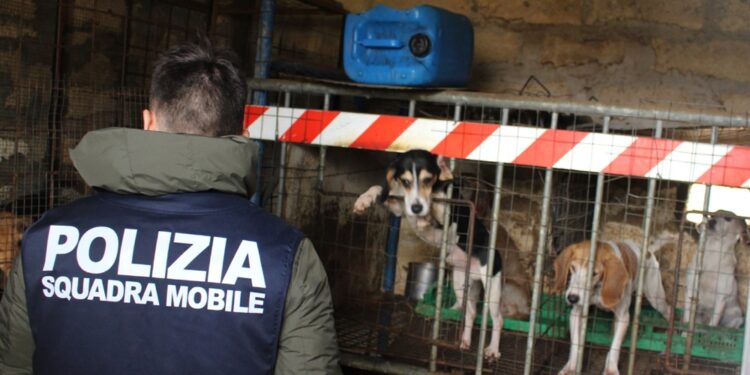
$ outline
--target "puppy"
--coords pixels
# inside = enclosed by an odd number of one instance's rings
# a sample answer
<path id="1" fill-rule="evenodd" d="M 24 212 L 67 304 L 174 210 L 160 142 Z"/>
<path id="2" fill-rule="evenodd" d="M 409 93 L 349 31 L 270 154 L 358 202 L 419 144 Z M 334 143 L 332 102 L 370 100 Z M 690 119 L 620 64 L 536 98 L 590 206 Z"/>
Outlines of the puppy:
<path id="1" fill-rule="evenodd" d="M 354 207 L 354 213 L 361 214 L 375 202 L 384 203 L 393 214 L 400 217 L 405 212 L 421 228 L 425 228 L 431 225 L 434 219 L 442 220 L 442 205 L 433 205 L 432 197 L 445 197 L 445 188 L 451 183 L 453 178 L 452 173 L 442 157 L 437 157 L 425 150 L 412 150 L 397 156 L 390 164 L 387 170 L 385 184 L 372 186 L 356 200 Z M 403 204 L 396 199 L 390 199 L 391 196 L 403 198 Z"/>
<path id="2" fill-rule="evenodd" d="M 743 323 L 743 314 L 738 303 L 738 286 L 734 274 L 737 261 L 734 249 L 736 244 L 740 240 L 747 244 L 750 240 L 750 234 L 745 220 L 728 211 L 718 211 L 709 216 L 704 228 L 706 237 L 705 249 L 697 296 L 693 295 L 692 287 L 696 274 L 696 256 L 692 258 L 685 276 L 686 296 L 684 303 L 683 322 L 688 323 L 690 302 L 693 298 L 698 297 L 696 315 L 696 323 L 718 326 L 737 328 Z"/>
<path id="3" fill-rule="evenodd" d="M 417 235 L 424 241 L 435 246 L 441 246 L 444 227 L 448 232 L 448 255 L 446 261 L 452 268 L 452 282 L 457 301 L 453 308 L 461 308 L 465 289 L 466 267 L 470 265 L 469 279 L 470 285 L 461 344 L 462 350 L 470 347 L 473 324 L 476 314 L 476 304 L 479 298 L 480 283 L 484 283 L 490 273 L 491 293 L 489 302 L 490 314 L 493 324 L 490 343 L 484 350 L 486 358 L 499 358 L 500 331 L 503 321 L 501 303 L 503 272 L 502 256 L 496 252 L 492 266 L 488 265 L 489 255 L 489 232 L 479 219 L 474 221 L 474 240 L 470 258 L 464 250 L 467 246 L 467 237 L 457 233 L 467 233 L 469 226 L 469 208 L 458 205 L 452 211 L 450 223 L 447 227 L 443 224 L 445 204 L 436 202 L 433 199 L 446 197 L 445 189 L 452 180 L 452 173 L 442 157 L 438 157 L 424 150 L 412 150 L 397 156 L 387 169 L 385 184 L 371 187 L 356 200 L 354 207 L 354 213 L 362 213 L 377 200 L 383 203 L 398 217 L 405 213 L 406 220 Z M 506 310 L 517 314 L 528 314 L 528 291 L 515 287 L 511 296 L 516 300 L 508 304 Z M 507 233 L 499 226 L 499 233 L 497 243 L 504 246 L 508 242 Z M 403 202 L 393 199 L 388 199 L 389 195 L 403 197 Z M 513 269 L 521 271 L 520 265 Z M 512 280 L 524 279 L 517 277 Z"/>
<path id="4" fill-rule="evenodd" d="M 644 293 L 648 301 L 667 318 L 671 315 L 671 309 L 666 302 L 664 290 L 653 249 L 659 249 L 666 241 L 674 241 L 675 236 L 664 232 L 649 244 L 649 248 L 646 254 L 641 254 L 640 248 L 632 241 L 617 242 L 607 241 L 598 243 L 595 261 L 594 272 L 591 279 L 592 286 L 589 301 L 599 307 L 613 312 L 615 316 L 615 334 L 606 361 L 604 374 L 619 374 L 618 367 L 619 353 L 629 322 L 629 309 L 635 285 L 638 264 L 640 256 L 647 256 L 647 266 L 644 281 Z M 570 318 L 571 349 L 568 362 L 559 374 L 575 374 L 578 351 L 583 349 L 583 343 L 580 334 L 583 308 L 582 303 L 586 291 L 585 286 L 588 270 L 588 261 L 591 241 L 584 241 L 567 246 L 554 261 L 555 274 L 552 291 L 558 294 L 564 290 L 567 303 L 573 306 Z"/>

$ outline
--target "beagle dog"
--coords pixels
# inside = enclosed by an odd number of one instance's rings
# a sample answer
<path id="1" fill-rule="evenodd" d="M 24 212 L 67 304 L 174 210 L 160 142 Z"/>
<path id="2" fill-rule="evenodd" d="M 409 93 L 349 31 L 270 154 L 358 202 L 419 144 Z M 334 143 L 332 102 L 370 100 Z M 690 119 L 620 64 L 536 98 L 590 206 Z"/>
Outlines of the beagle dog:
<path id="1" fill-rule="evenodd" d="M 629 324 L 629 309 L 635 285 L 639 259 L 643 255 L 639 246 L 631 241 L 614 242 L 610 241 L 602 241 L 597 243 L 594 273 L 591 277 L 592 292 L 589 296 L 589 302 L 600 308 L 614 312 L 615 318 L 614 337 L 606 361 L 604 373 L 610 375 L 619 373 L 618 368 L 619 352 Z M 572 306 L 570 318 L 571 349 L 568 362 L 559 373 L 560 375 L 575 374 L 578 351 L 583 350 L 583 344 L 580 332 L 582 322 L 583 302 L 586 291 L 585 286 L 588 270 L 588 264 L 591 241 L 584 241 L 567 246 L 554 261 L 555 276 L 552 289 L 554 293 L 564 292 L 567 303 Z M 649 249 L 646 253 L 646 273 L 644 277 L 644 294 L 649 302 L 667 319 L 671 314 L 671 308 L 666 302 L 665 293 L 659 271 L 659 265 L 653 253 L 667 242 L 675 240 L 675 235 L 664 232 L 649 244 Z"/>
<path id="2" fill-rule="evenodd" d="M 407 222 L 420 239 L 433 246 L 441 247 L 444 230 L 448 231 L 448 254 L 446 261 L 452 268 L 452 284 L 457 300 L 454 309 L 462 308 L 466 276 L 465 269 L 469 266 L 469 280 L 466 311 L 460 347 L 466 349 L 470 348 L 472 332 L 481 285 L 490 276 L 490 293 L 489 308 L 492 321 L 492 331 L 489 345 L 484 350 L 485 356 L 491 359 L 499 358 L 500 333 L 503 323 L 503 309 L 515 315 L 528 314 L 529 303 L 528 290 L 516 285 L 524 277 L 517 275 L 504 279 L 503 260 L 500 252 L 496 252 L 492 266 L 488 264 L 491 248 L 489 244 L 489 232 L 480 220 L 475 219 L 471 257 L 467 256 L 467 236 L 469 225 L 469 208 L 458 205 L 452 210 L 448 226 L 444 221 L 445 204 L 433 199 L 446 197 L 446 189 L 453 179 L 452 172 L 443 158 L 422 150 L 412 150 L 397 156 L 387 169 L 385 183 L 371 187 L 355 201 L 353 212 L 360 215 L 376 201 L 383 203 L 396 216 L 405 216 Z M 498 225 L 498 236 L 495 249 L 511 246 L 515 248 L 504 229 Z M 505 287 L 510 288 L 509 298 L 500 299 Z M 515 271 L 522 272 L 521 264 L 510 267 Z M 458 198 L 458 187 L 453 191 Z M 403 200 L 389 198 L 402 196 Z"/>
<path id="3" fill-rule="evenodd" d="M 737 328 L 743 323 L 743 314 L 738 303 L 738 286 L 735 277 L 735 269 L 737 262 L 735 247 L 739 240 L 746 244 L 750 241 L 750 232 L 745 220 L 728 211 L 718 211 L 708 216 L 706 224 L 700 224 L 699 229 L 704 229 L 706 238 L 702 270 L 698 286 L 698 295 L 694 297 L 692 287 L 696 274 L 696 256 L 692 258 L 685 276 L 686 296 L 684 301 L 683 322 L 688 323 L 690 302 L 693 298 L 697 298 L 696 323 L 733 328 Z"/>

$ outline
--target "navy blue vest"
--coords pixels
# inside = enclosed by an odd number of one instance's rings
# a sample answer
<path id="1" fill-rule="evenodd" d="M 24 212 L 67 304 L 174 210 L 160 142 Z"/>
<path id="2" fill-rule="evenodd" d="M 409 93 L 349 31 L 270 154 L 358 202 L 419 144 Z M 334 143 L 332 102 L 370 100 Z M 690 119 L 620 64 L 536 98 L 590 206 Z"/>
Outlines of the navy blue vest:
<path id="1" fill-rule="evenodd" d="M 249 203 L 241 196 L 217 192 L 183 193 L 152 197 L 101 192 L 93 196 L 50 211 L 27 231 L 23 240 L 23 263 L 30 323 L 36 347 L 33 359 L 34 374 L 266 374 L 273 373 L 286 296 L 296 250 L 303 236 L 298 230 Z"/>

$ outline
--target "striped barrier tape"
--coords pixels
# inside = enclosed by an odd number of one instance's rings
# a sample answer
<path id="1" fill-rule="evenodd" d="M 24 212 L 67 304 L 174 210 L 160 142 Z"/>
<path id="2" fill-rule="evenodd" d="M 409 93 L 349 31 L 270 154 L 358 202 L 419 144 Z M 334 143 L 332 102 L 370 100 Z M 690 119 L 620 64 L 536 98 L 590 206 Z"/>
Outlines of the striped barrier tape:
<path id="1" fill-rule="evenodd" d="M 244 125 L 250 138 L 275 141 L 399 152 L 419 148 L 447 157 L 539 167 L 651 178 L 737 187 L 750 187 L 750 147 L 702 143 L 634 136 L 585 132 L 446 120 L 426 119 L 400 116 L 248 105 L 245 111 Z"/>

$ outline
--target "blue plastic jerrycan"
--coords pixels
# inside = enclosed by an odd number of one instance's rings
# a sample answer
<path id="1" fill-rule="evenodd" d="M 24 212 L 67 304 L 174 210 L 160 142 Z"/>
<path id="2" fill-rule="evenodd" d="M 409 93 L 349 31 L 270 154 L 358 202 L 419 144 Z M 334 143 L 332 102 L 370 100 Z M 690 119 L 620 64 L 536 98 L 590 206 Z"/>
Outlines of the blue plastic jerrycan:
<path id="1" fill-rule="evenodd" d="M 350 14 L 346 17 L 343 49 L 345 70 L 350 79 L 356 82 L 368 84 L 431 87 L 464 86 L 468 82 L 473 55 L 473 27 L 467 17 L 428 5 L 421 5 L 410 9 L 400 10 L 381 5 L 361 14 Z"/>

